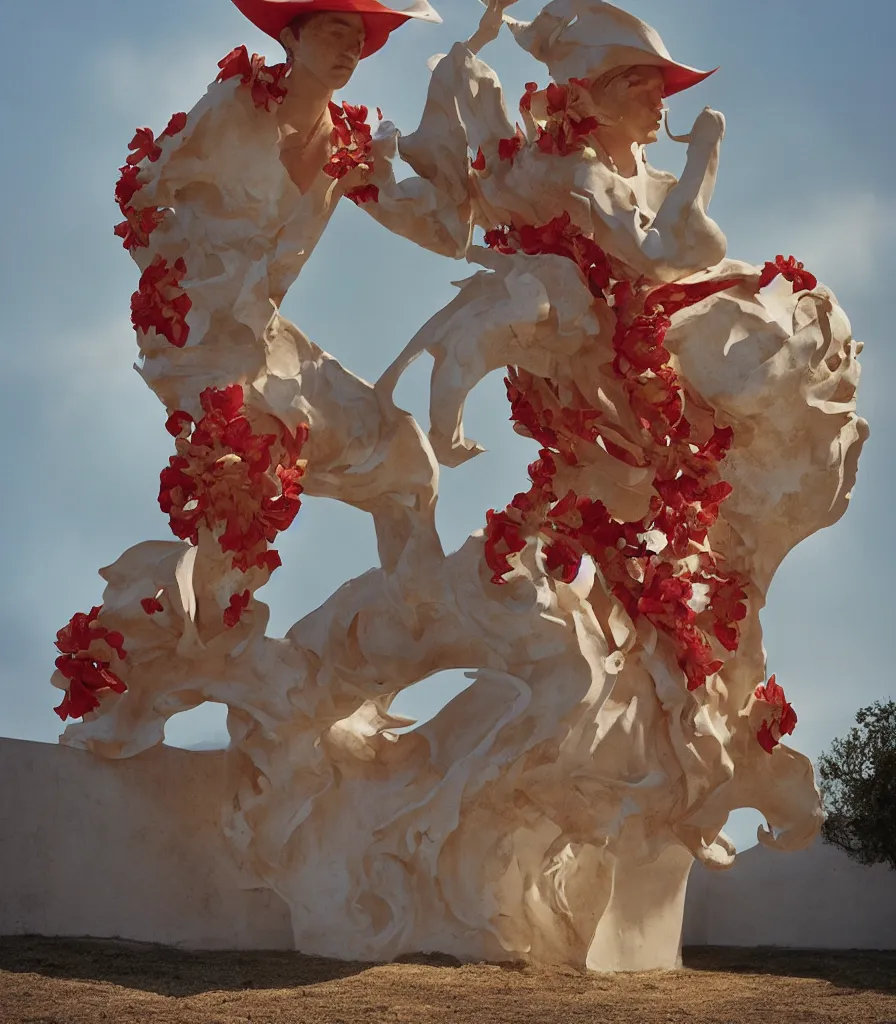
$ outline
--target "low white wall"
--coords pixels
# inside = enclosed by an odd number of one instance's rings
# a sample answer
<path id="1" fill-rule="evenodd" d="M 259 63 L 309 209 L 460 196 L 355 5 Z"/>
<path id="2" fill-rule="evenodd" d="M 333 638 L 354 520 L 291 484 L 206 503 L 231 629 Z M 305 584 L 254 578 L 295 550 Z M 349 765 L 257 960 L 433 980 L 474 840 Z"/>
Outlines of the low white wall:
<path id="1" fill-rule="evenodd" d="M 243 890 L 221 835 L 219 810 L 228 798 L 227 759 L 223 752 L 192 752 L 163 747 L 126 761 L 107 761 L 60 746 L 0 738 L 0 935 L 28 934 L 115 937 L 193 948 L 292 949 L 292 934 L 287 906 L 270 891 Z M 885 867 L 862 868 L 837 850 L 819 843 L 807 852 L 785 855 L 760 847 L 744 852 L 730 871 L 717 873 L 695 866 L 690 875 L 684 922 L 684 945 L 772 945 L 807 948 L 896 948 L 896 873 Z"/>
<path id="2" fill-rule="evenodd" d="M 127 761 L 105 761 L 71 748 L 0 738 L 0 934 L 118 937 L 195 948 L 292 949 L 292 933 L 287 906 L 273 892 L 242 890 L 221 838 L 219 810 L 227 798 L 226 760 L 223 752 L 191 752 L 164 747 Z"/>
<path id="3" fill-rule="evenodd" d="M 845 853 L 820 841 L 803 852 L 784 854 L 759 845 L 740 854 L 730 870 L 712 873 L 695 864 L 690 876 L 685 915 L 683 940 L 685 945 L 762 946 L 826 949 L 896 949 L 896 872 L 884 865 L 865 867 L 848 858 Z"/>

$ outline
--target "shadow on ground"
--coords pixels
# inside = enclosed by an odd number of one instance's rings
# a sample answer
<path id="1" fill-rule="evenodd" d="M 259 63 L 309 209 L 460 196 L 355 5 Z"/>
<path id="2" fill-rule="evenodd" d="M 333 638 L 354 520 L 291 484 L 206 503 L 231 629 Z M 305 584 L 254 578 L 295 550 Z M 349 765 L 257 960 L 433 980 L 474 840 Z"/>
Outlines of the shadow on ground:
<path id="1" fill-rule="evenodd" d="M 214 991 L 302 988 L 348 978 L 364 972 L 378 964 L 335 960 L 285 951 L 188 951 L 154 944 L 111 940 L 26 937 L 0 937 L 0 971 L 35 974 L 50 978 L 89 981 L 100 981 L 166 996 L 183 997 Z M 437 968 L 457 968 L 462 963 L 454 957 L 441 954 L 415 954 L 398 958 L 395 962 Z"/>
<path id="2" fill-rule="evenodd" d="M 0 937 L 0 972 L 40 975 L 47 978 L 109 983 L 124 988 L 178 998 L 213 992 L 298 989 L 350 978 L 378 965 L 370 963 L 346 962 L 280 951 L 258 952 L 187 951 L 141 943 L 87 939 L 57 939 L 37 937 Z M 896 994 L 896 952 L 856 951 L 801 951 L 765 948 L 730 948 L 694 947 L 684 950 L 684 965 L 690 972 L 816 979 L 846 990 Z M 399 958 L 398 963 L 445 971 L 462 966 L 456 958 L 439 954 L 421 954 Z M 495 964 L 508 971 L 528 971 L 522 963 Z"/>
<path id="3" fill-rule="evenodd" d="M 689 970 L 719 973 L 744 974 L 822 980 L 834 985 L 838 988 L 896 994 L 896 951 L 853 950 L 849 951 L 797 950 L 768 947 L 688 947 L 683 950 L 683 964 Z"/>

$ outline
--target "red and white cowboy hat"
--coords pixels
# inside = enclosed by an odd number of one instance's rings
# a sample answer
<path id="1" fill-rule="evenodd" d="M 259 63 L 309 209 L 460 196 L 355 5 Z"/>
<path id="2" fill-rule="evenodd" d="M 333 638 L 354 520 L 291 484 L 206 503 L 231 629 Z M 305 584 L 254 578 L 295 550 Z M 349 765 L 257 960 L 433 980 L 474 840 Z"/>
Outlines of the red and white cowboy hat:
<path id="1" fill-rule="evenodd" d="M 417 19 L 434 23 L 441 23 L 441 18 L 426 0 L 413 0 L 402 10 L 396 10 L 377 0 L 233 0 L 237 8 L 258 28 L 278 40 L 282 31 L 301 15 L 322 12 L 342 12 L 359 14 L 364 22 L 366 35 L 362 58 L 371 55 L 384 46 L 391 32 L 410 19 Z"/>
<path id="2" fill-rule="evenodd" d="M 552 0 L 530 24 L 504 16 L 518 43 L 540 61 L 547 65 L 552 78 L 560 84 L 576 78 L 595 80 L 608 71 L 628 66 L 647 65 L 660 67 L 665 79 L 665 95 L 671 95 L 692 87 L 710 76 L 715 71 L 702 71 L 674 61 L 656 31 L 638 18 L 602 0 Z"/>

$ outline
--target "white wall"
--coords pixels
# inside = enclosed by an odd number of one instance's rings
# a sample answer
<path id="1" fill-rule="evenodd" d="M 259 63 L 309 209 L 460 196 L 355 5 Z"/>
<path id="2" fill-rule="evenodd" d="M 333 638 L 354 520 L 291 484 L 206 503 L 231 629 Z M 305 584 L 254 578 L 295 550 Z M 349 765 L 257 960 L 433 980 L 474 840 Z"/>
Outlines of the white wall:
<path id="1" fill-rule="evenodd" d="M 711 873 L 696 864 L 691 873 L 686 905 L 683 940 L 685 945 L 778 946 L 797 948 L 872 949 L 896 949 L 896 872 L 884 865 L 865 867 L 851 860 L 842 851 L 821 842 L 800 853 L 784 854 L 759 845 L 740 854 L 731 870 Z"/>
<path id="2" fill-rule="evenodd" d="M 292 934 L 286 905 L 270 891 L 243 891 L 221 836 L 219 812 L 229 795 L 224 752 L 192 752 L 163 747 L 127 761 L 104 761 L 78 751 L 46 744 L 0 738 L 0 935 L 29 934 L 116 937 L 197 948 L 291 949 Z M 896 873 L 885 867 L 863 868 L 830 847 L 819 844 L 804 853 L 787 855 L 757 847 L 744 853 L 729 872 L 712 873 L 696 865 L 691 873 L 685 912 L 685 945 L 773 945 L 812 948 L 896 948 Z"/>
<path id="3" fill-rule="evenodd" d="M 225 754 L 160 748 L 127 761 L 104 761 L 70 748 L 0 738 L 0 935 L 27 934 L 116 937 L 197 948 L 292 948 L 292 934 L 287 906 L 270 891 L 243 891 L 223 845 L 218 816 L 226 796 Z"/>

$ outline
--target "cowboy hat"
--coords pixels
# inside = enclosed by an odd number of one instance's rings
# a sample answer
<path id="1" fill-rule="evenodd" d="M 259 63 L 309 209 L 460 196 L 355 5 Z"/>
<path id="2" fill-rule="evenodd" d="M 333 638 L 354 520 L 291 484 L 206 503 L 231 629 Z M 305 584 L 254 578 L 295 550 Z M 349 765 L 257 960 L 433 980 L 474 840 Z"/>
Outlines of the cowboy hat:
<path id="1" fill-rule="evenodd" d="M 638 18 L 602 0 L 552 0 L 531 23 L 521 22 L 504 15 L 518 44 L 547 66 L 553 80 L 563 83 L 575 78 L 595 80 L 608 71 L 626 66 L 647 65 L 658 67 L 664 75 L 666 96 L 688 89 L 710 76 L 715 71 L 701 71 L 674 61 L 656 31 Z"/>
<path id="2" fill-rule="evenodd" d="M 412 0 L 404 10 L 397 11 L 378 0 L 233 0 L 237 8 L 257 27 L 279 41 L 280 34 L 297 18 L 305 14 L 330 12 L 359 14 L 364 22 L 365 32 L 365 41 L 362 58 L 369 56 L 384 46 L 391 32 L 412 18 L 439 24 L 442 19 L 426 0 Z"/>

